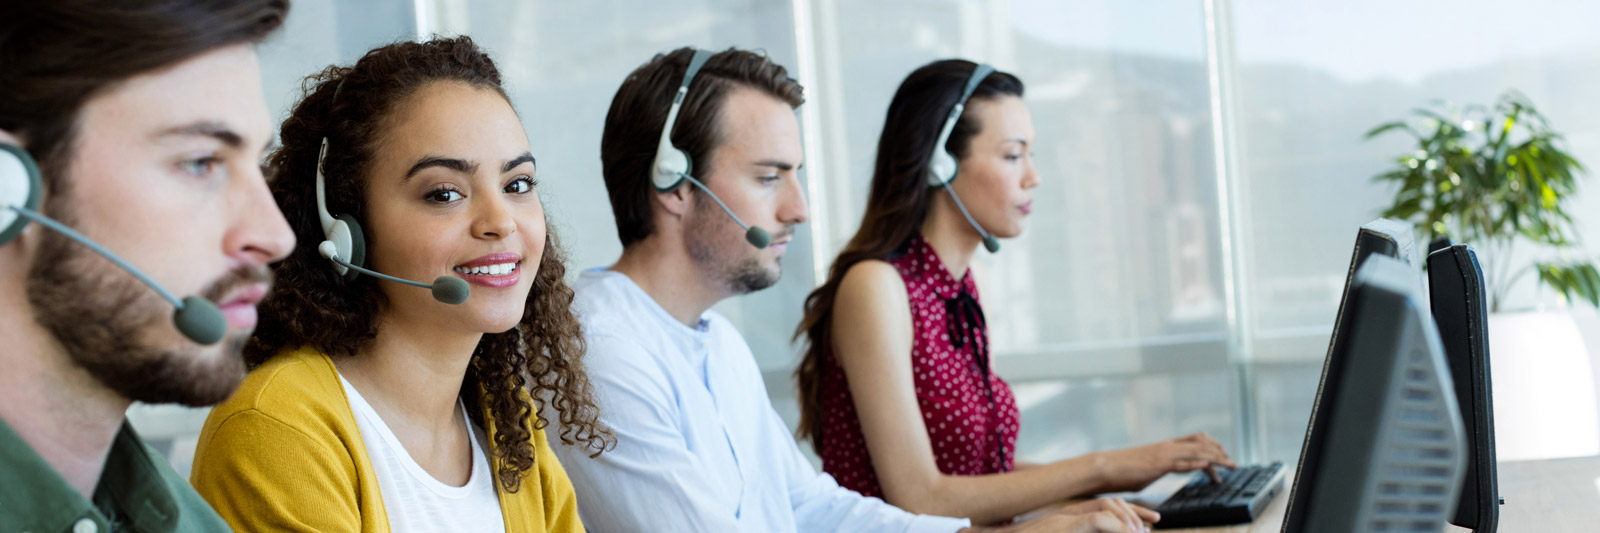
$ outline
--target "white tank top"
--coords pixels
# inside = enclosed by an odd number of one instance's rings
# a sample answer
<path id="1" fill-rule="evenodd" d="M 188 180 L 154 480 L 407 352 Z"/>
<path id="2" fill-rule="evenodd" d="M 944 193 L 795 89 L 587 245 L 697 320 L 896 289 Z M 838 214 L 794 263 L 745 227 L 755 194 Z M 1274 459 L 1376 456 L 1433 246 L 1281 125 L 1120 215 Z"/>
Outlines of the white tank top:
<path id="1" fill-rule="evenodd" d="M 396 533 L 486 532 L 504 533 L 505 528 L 494 479 L 483 449 L 487 447 L 485 434 L 468 419 L 472 457 L 472 466 L 468 481 L 464 486 L 454 487 L 438 481 L 417 464 L 375 410 L 347 380 L 340 377 L 376 476 L 391 530 Z"/>

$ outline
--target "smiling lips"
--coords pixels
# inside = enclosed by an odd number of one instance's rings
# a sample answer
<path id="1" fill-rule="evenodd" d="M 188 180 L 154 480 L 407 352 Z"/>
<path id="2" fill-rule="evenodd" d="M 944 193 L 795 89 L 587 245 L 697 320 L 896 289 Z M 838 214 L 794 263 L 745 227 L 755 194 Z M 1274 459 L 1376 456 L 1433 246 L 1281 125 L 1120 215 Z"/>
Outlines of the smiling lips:
<path id="1" fill-rule="evenodd" d="M 472 284 L 492 288 L 503 288 L 513 286 L 519 281 L 522 270 L 520 266 L 522 259 L 520 255 L 512 253 L 496 253 L 481 257 L 472 261 L 454 267 L 453 271 L 464 280 Z"/>

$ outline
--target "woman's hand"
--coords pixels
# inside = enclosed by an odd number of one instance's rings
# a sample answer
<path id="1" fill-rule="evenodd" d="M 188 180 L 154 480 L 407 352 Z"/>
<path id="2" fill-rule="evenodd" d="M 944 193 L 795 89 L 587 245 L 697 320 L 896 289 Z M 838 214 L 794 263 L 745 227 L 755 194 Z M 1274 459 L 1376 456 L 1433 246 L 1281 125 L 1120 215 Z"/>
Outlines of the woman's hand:
<path id="1" fill-rule="evenodd" d="M 1169 472 L 1187 472 L 1204 469 L 1214 482 L 1220 482 L 1220 478 L 1215 471 L 1215 466 L 1238 467 L 1215 440 L 1202 432 L 1148 445 L 1101 453 L 1100 465 L 1106 485 L 1105 492 L 1137 491 L 1142 489 Z"/>
<path id="2" fill-rule="evenodd" d="M 1159 514 L 1116 498 L 1097 498 L 1064 506 L 1037 519 L 1015 525 L 1003 530 L 1010 532 L 1133 533 L 1142 533 L 1150 531 L 1149 524 L 1159 520 Z"/>

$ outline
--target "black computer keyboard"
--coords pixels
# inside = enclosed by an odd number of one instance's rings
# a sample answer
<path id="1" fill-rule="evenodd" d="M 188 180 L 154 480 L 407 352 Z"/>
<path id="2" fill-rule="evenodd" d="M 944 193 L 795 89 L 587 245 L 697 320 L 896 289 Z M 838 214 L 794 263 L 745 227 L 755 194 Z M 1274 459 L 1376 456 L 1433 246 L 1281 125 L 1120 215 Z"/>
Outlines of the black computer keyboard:
<path id="1" fill-rule="evenodd" d="M 1196 472 L 1189 483 L 1156 508 L 1162 518 L 1154 525 L 1158 529 L 1213 526 L 1247 523 L 1259 516 L 1271 500 L 1282 488 L 1284 483 L 1283 465 L 1280 461 L 1269 464 L 1244 466 L 1235 470 L 1219 468 L 1217 472 L 1222 479 L 1222 483 L 1215 483 L 1203 472 Z"/>

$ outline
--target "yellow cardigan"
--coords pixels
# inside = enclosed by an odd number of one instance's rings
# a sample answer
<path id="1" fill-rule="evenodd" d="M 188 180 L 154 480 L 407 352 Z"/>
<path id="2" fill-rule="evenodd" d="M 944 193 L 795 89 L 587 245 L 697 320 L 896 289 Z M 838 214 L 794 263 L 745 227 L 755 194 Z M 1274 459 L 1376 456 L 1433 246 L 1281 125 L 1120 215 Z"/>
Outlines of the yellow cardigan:
<path id="1" fill-rule="evenodd" d="M 294 531 L 387 533 L 390 529 L 377 481 L 359 430 L 332 360 L 312 348 L 281 353 L 250 373 L 232 397 L 211 411 L 200 435 L 189 481 L 229 524 L 239 531 Z M 513 495 L 496 486 L 507 532 L 582 532 L 573 486 L 539 429 L 532 432 L 536 466 L 523 476 L 519 490 Z M 500 462 L 491 455 L 491 463 L 497 471 Z"/>

